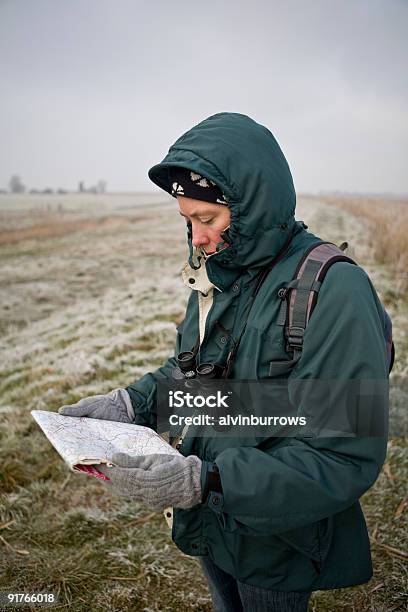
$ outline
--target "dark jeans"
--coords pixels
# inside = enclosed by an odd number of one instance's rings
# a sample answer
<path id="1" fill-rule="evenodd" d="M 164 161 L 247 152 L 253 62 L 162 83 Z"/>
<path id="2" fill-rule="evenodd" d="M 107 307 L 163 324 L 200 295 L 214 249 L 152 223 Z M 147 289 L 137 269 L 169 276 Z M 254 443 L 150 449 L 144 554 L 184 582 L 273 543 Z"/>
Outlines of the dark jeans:
<path id="1" fill-rule="evenodd" d="M 288 592 L 269 590 L 242 583 L 238 581 L 214 564 L 208 556 L 200 557 L 201 566 L 208 582 L 212 598 L 214 612 L 307 612 L 311 592 Z"/>

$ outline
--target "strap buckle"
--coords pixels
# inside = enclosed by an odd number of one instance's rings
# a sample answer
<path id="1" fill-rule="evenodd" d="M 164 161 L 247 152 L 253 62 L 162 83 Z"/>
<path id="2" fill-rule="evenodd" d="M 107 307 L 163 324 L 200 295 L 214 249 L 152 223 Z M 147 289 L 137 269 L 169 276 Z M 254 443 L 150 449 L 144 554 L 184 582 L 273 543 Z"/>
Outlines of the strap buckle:
<path id="1" fill-rule="evenodd" d="M 301 350 L 303 345 L 303 341 L 305 330 L 305 328 L 293 326 L 289 328 L 287 338 L 287 346 L 292 349 Z"/>

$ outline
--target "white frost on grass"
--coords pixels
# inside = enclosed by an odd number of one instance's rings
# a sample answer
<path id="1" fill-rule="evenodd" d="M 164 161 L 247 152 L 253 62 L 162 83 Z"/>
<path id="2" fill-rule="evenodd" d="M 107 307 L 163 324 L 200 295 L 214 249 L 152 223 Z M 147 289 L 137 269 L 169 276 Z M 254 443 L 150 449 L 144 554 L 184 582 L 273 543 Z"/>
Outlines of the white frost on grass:
<path id="1" fill-rule="evenodd" d="M 8 290 L 0 292 L 0 313 L 5 331 L 0 342 L 0 360 L 3 372 L 2 401 L 9 404 L 29 408 L 47 405 L 55 410 L 55 402 L 63 402 L 65 398 L 103 392 L 114 386 L 125 386 L 149 370 L 149 366 L 172 355 L 176 322 L 181 319 L 188 294 L 178 275 L 186 255 L 185 227 L 172 206 L 150 208 L 139 205 L 137 215 L 132 207 L 120 213 L 130 221 L 118 229 L 115 225 L 72 234 L 47 241 L 40 240 L 27 251 L 26 242 L 19 243 L 0 267 L 0 281 Z M 14 282 L 9 283 L 13 268 L 15 272 Z M 11 302 L 13 310 L 1 308 Z M 51 247 L 48 256 L 43 249 Z M 114 202 L 111 212 L 118 209 Z"/>
<path id="2" fill-rule="evenodd" d="M 138 207 L 120 211 L 127 223 L 120 225 L 106 225 L 47 240 L 32 241 L 29 251 L 24 241 L 17 244 L 0 265 L 0 283 L 9 283 L 14 269 L 16 278 L 0 295 L 0 315 L 6 333 L 0 338 L 0 360 L 2 372 L 2 401 L 6 405 L 23 405 L 27 408 L 48 406 L 55 408 L 56 403 L 86 395 L 104 392 L 115 386 L 125 386 L 151 369 L 157 367 L 173 354 L 177 323 L 182 319 L 188 293 L 180 278 L 180 271 L 187 254 L 184 224 L 172 206 L 142 207 L 139 202 Z M 369 273 L 380 294 L 393 284 L 386 269 L 374 263 L 364 223 L 346 212 L 321 200 L 308 198 L 299 200 L 297 218 L 305 221 L 313 233 L 338 244 L 347 239 L 352 248 L 347 253 L 359 262 Z M 392 312 L 396 334 L 405 334 L 405 312 Z M 105 202 L 104 212 L 114 213 L 119 204 L 112 197 L 110 209 Z M 13 309 L 1 309 L 11 303 Z"/>

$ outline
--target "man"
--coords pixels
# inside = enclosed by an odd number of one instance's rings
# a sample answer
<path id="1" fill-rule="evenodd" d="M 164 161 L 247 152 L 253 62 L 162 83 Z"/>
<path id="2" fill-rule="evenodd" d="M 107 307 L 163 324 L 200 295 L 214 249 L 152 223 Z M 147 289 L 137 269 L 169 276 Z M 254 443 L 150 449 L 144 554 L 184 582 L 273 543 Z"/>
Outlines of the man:
<path id="1" fill-rule="evenodd" d="M 174 505 L 173 541 L 187 554 L 200 557 L 217 611 L 306 611 L 311 591 L 344 587 L 369 581 L 372 573 L 369 543 L 364 519 L 358 500 L 378 476 L 386 451 L 386 436 L 368 437 L 318 435 L 314 432 L 259 437 L 253 434 L 200 436 L 185 427 L 178 444 L 180 455 L 171 457 L 157 455 L 136 460 L 122 455 L 116 458 L 117 467 L 103 468 L 117 492 L 135 497 L 158 511 Z M 179 326 L 175 354 L 192 351 L 197 364 L 218 364 L 226 380 L 273 381 L 273 363 L 294 363 L 287 351 L 282 322 L 282 285 L 290 281 L 305 251 L 320 240 L 294 219 L 295 193 L 289 167 L 279 145 L 267 129 L 244 115 L 222 112 L 203 121 L 178 139 L 162 162 L 151 169 L 148 175 L 156 184 L 177 198 L 181 215 L 186 219 L 190 257 L 182 275 L 185 283 L 192 290 L 183 323 Z M 305 333 L 301 358 L 277 378 L 284 381 L 287 402 L 297 414 L 314 418 L 321 409 L 335 410 L 340 422 L 350 408 L 343 400 L 349 392 L 349 382 L 382 381 L 386 387 L 387 373 L 380 303 L 363 269 L 340 261 L 329 269 Z M 131 422 L 157 429 L 157 385 L 173 379 L 179 363 L 172 356 L 163 367 L 125 388 L 60 409 L 63 414 Z M 386 413 L 387 394 L 375 392 L 376 385 L 367 384 L 363 403 L 371 412 Z M 337 390 L 329 404 L 329 392 L 334 386 Z M 298 384 L 315 380 L 314 386 Z"/>

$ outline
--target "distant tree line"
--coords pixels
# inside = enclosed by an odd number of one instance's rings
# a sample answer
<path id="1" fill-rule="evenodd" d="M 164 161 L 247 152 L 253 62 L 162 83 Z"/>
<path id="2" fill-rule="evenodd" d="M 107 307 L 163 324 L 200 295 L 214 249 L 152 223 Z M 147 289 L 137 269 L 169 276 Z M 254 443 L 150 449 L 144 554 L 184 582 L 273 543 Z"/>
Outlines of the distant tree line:
<path id="1" fill-rule="evenodd" d="M 85 182 L 81 180 L 78 184 L 78 192 L 83 193 L 105 193 L 106 191 L 107 182 L 104 180 L 100 179 L 97 183 L 97 184 L 88 188 L 85 187 Z"/>
<path id="2" fill-rule="evenodd" d="M 67 194 L 68 190 L 61 188 L 54 190 L 48 187 L 41 189 L 34 189 L 27 190 L 20 176 L 16 174 L 11 176 L 8 185 L 9 189 L 0 189 L 0 193 L 22 194 L 27 192 L 31 194 Z M 106 192 L 107 184 L 106 180 L 100 179 L 95 185 L 88 188 L 86 188 L 83 180 L 78 183 L 78 192 L 83 193 L 88 193 L 101 194 Z"/>

